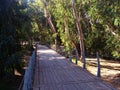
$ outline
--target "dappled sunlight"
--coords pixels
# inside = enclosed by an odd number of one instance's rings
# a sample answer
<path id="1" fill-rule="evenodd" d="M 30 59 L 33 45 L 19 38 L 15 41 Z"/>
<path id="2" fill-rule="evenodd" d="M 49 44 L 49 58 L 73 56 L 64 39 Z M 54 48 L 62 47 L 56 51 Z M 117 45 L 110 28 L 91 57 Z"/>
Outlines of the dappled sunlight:
<path id="1" fill-rule="evenodd" d="M 65 59 L 65 57 L 56 57 L 56 59 Z"/>
<path id="2" fill-rule="evenodd" d="M 100 58 L 101 70 L 101 77 L 102 79 L 107 81 L 111 83 L 117 87 L 119 87 L 120 85 L 120 63 L 116 61 L 112 61 L 101 59 Z M 98 67 L 97 66 L 97 58 L 86 58 L 86 63 L 87 63 L 86 67 L 89 72 L 96 76 L 97 76 Z M 78 65 L 82 67 L 83 67 L 83 63 L 79 61 L 78 60 Z M 73 63 L 75 63 L 75 59 L 73 59 Z"/>
<path id="3" fill-rule="evenodd" d="M 102 59 L 100 59 L 101 63 L 100 61 L 101 65 L 101 77 L 102 79 L 107 81 L 116 86 L 117 87 L 119 87 L 120 85 L 120 76 L 116 76 L 119 75 L 120 75 L 120 63 L 116 61 L 113 62 L 113 61 L 106 60 Z M 89 62 L 90 61 L 86 61 L 90 64 L 87 66 L 87 70 L 91 72 L 92 74 L 97 75 L 97 69 L 98 71 L 97 66 L 97 60 L 96 63 L 94 59 L 93 61 Z"/>
<path id="4" fill-rule="evenodd" d="M 114 75 L 120 73 L 120 63 L 116 62 L 111 62 L 106 60 L 100 59 L 101 69 L 101 76 L 103 77 L 109 75 Z M 87 59 L 87 63 L 88 65 L 87 69 L 93 74 L 96 75 L 97 71 L 97 60 L 96 58 L 96 62 L 94 58 L 93 59 L 91 58 L 89 59 Z"/>
<path id="5" fill-rule="evenodd" d="M 50 60 L 48 61 L 59 60 L 64 60 L 66 58 L 64 57 L 59 57 L 51 56 L 50 57 L 51 53 L 50 54 L 46 56 L 42 56 L 43 52 L 40 57 L 39 55 L 39 59 L 40 58 L 39 60 Z M 52 54 L 53 56 L 53 53 Z"/>
<path id="6" fill-rule="evenodd" d="M 97 58 L 86 58 L 87 62 L 88 61 L 92 60 L 93 62 L 93 60 L 96 61 L 97 61 Z"/>
<path id="7" fill-rule="evenodd" d="M 22 74 L 16 70 L 15 69 L 14 74 L 17 76 L 22 76 Z"/>
<path id="8" fill-rule="evenodd" d="M 37 53 L 45 53 L 48 54 L 46 53 L 52 54 L 56 54 L 56 52 L 47 48 L 43 49 L 39 49 L 38 48 Z M 40 46 L 39 45 L 39 47 L 40 47 Z"/>
<path id="9" fill-rule="evenodd" d="M 95 87 L 100 87 L 101 89 L 100 90 L 102 90 L 102 88 L 104 88 L 106 89 L 104 90 L 111 90 L 109 89 L 108 88 L 109 83 L 107 86 L 93 75 L 89 73 L 89 72 L 84 69 L 80 68 L 78 65 L 74 64 L 64 57 L 52 50 L 48 49 L 48 50 L 43 47 L 40 47 L 38 53 L 39 51 L 39 62 L 37 59 L 38 64 L 36 65 L 40 65 L 37 68 L 35 75 L 36 77 L 34 81 L 34 87 L 38 87 L 38 85 L 42 85 L 41 84 L 45 86 L 49 86 L 55 85 L 56 88 L 58 84 L 65 85 L 67 84 L 71 89 L 70 85 L 75 85 L 80 86 L 84 84 L 89 84 L 93 85 L 92 87 L 93 87 L 97 90 L 97 88 Z M 98 84 L 95 86 L 92 84 L 90 84 L 94 82 L 97 82 L 98 83 L 99 81 L 100 85 Z M 89 68 L 93 71 L 97 72 L 97 67 L 95 71 L 94 68 Z M 78 62 L 81 66 L 84 64 L 79 61 Z M 70 90 L 74 90 L 77 88 L 75 87 L 74 87 Z M 84 90 L 90 90 L 88 89 L 92 86 L 88 86 L 89 88 Z M 41 83 L 36 83 L 39 81 L 37 80 L 41 80 L 39 82 Z M 101 87 L 99 86 L 101 85 Z M 52 87 L 48 87 L 50 88 Z M 58 89 L 54 89 L 56 90 Z M 62 88 L 61 90 L 63 90 Z M 43 50 L 44 49 L 46 50 Z"/>
<path id="10" fill-rule="evenodd" d="M 120 73 L 120 71 L 116 70 L 114 70 L 111 68 L 112 69 L 102 68 L 101 70 L 101 74 L 104 78 L 104 76 L 113 75 L 113 76 L 119 73 Z"/>
<path id="11" fill-rule="evenodd" d="M 56 54 L 56 52 L 49 50 L 40 50 L 37 52 L 44 53 Z"/>
<path id="12" fill-rule="evenodd" d="M 48 60 L 52 61 L 55 60 L 55 57 L 50 57 Z"/>
<path id="13" fill-rule="evenodd" d="M 101 65 L 102 64 L 103 65 L 115 67 L 119 67 L 120 69 L 120 63 L 114 61 L 114 62 L 109 61 L 105 60 L 102 59 Z"/>
<path id="14" fill-rule="evenodd" d="M 77 0 L 79 1 L 71 0 L 0 0 L 0 42 L 0 79 L 6 79 L 10 80 L 13 77 L 22 77 L 24 80 L 24 84 L 22 85 L 24 88 L 32 88 L 33 81 L 32 81 L 35 71 L 37 72 L 37 79 L 43 80 L 43 83 L 36 87 L 40 89 L 43 88 L 48 88 L 50 85 L 50 89 L 53 84 L 53 80 L 58 76 L 59 76 L 56 80 L 54 85 L 59 84 L 57 88 L 61 87 L 73 90 L 74 82 L 64 83 L 65 79 L 71 81 L 71 78 L 74 79 L 78 76 L 83 79 L 85 78 L 89 78 L 89 76 L 85 76 L 85 73 L 80 72 L 80 70 L 78 70 L 77 74 L 73 67 L 82 67 L 81 70 L 85 71 L 87 70 L 95 76 L 100 76 L 97 72 L 101 72 L 101 79 L 114 81 L 118 81 L 120 84 L 120 31 L 120 0 Z M 36 68 L 43 67 L 40 68 L 42 72 L 38 73 L 39 70 L 36 70 L 35 64 L 39 66 Z M 92 88 L 96 89 L 89 84 L 91 88 L 85 89 L 86 84 L 83 89 L 88 90 L 92 90 Z M 48 79 L 39 77 L 41 73 L 43 77 L 44 76 L 48 77 Z M 44 87 L 45 82 L 52 83 Z M 59 73 L 53 73 L 55 69 Z M 84 57 L 89 57 L 85 61 Z M 50 81 L 50 77 L 55 76 Z M 14 83 L 18 84 L 19 83 L 14 80 Z M 102 58 L 105 58 L 109 60 L 103 60 Z M 66 71 L 69 75 L 67 77 Z M 41 83 L 41 81 L 34 83 Z M 82 60 L 77 62 L 78 59 Z M 69 87 L 66 86 L 70 83 Z M 6 83 L 4 83 L 4 84 L 6 88 Z M 75 88 L 78 88 L 76 84 Z M 32 51 L 33 55 L 31 57 Z M 73 58 L 77 61 L 71 59 Z M 57 81 L 60 79 L 60 82 Z M 100 59 L 100 60 L 96 58 L 100 58 Z M 99 85 L 97 88 L 99 89 Z M 71 63 L 74 62 L 75 64 Z M 45 72 L 43 71 L 48 70 Z M 64 87 L 63 82 L 65 85 Z M 12 75 L 15 74 L 15 76 Z M 22 90 L 28 90 L 24 89 Z"/>
<path id="15" fill-rule="evenodd" d="M 56 59 L 60 60 L 61 59 L 62 60 L 63 59 L 64 61 L 65 57 L 61 56 L 58 57 L 57 55 L 57 57 L 53 55 L 58 54 L 56 52 L 41 45 L 37 46 L 40 48 L 41 47 L 44 49 L 39 49 L 38 48 L 37 53 L 41 55 L 40 57 L 39 55 L 41 61 L 42 60 L 48 60 L 52 61 L 53 60 L 58 60 Z M 46 54 L 46 56 L 41 56 L 44 54 Z M 51 56 L 52 55 L 54 56 Z M 50 57 L 49 58 L 49 56 L 50 56 Z"/>

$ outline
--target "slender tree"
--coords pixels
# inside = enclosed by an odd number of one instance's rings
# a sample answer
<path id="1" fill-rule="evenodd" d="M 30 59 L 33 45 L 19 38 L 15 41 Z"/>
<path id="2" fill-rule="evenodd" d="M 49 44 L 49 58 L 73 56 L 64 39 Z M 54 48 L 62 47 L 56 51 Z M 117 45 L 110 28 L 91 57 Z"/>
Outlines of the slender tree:
<path id="1" fill-rule="evenodd" d="M 79 39 L 80 39 L 80 43 L 81 55 L 81 59 L 84 57 L 82 57 L 85 53 L 84 45 L 83 38 L 83 34 L 82 30 L 79 19 L 78 18 L 77 11 L 75 5 L 74 0 L 72 0 L 73 13 L 74 13 L 75 18 L 78 31 Z"/>

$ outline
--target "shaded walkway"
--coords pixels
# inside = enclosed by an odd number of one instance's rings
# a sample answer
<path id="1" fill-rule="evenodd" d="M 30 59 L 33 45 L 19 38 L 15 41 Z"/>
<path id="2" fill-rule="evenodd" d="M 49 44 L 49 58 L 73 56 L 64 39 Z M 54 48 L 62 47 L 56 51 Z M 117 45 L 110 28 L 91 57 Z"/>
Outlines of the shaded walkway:
<path id="1" fill-rule="evenodd" d="M 40 45 L 39 47 L 38 45 L 38 49 L 37 53 L 38 53 L 36 64 L 35 74 L 34 81 L 33 90 L 116 90 L 116 89 L 112 87 L 112 86 L 96 77 L 97 76 L 94 76 L 85 70 L 78 66 L 70 62 L 60 55 L 56 53 L 56 52 L 52 50 L 47 48 L 47 47 Z"/>

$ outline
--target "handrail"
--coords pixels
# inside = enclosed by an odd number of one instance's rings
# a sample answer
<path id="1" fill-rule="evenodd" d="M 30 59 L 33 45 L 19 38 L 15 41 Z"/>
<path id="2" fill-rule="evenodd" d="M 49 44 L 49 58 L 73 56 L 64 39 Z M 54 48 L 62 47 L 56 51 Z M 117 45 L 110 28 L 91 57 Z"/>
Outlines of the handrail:
<path id="1" fill-rule="evenodd" d="M 97 77 L 99 77 L 100 79 L 101 75 L 101 69 L 100 60 L 98 52 L 96 54 L 97 59 L 96 57 L 97 63 Z M 77 57 L 76 58 L 75 64 L 76 63 L 77 64 L 78 59 L 78 55 L 74 55 L 70 55 L 69 57 L 69 61 L 72 62 L 72 60 L 73 56 Z M 83 53 L 83 60 L 84 58 L 83 63 L 83 68 L 86 69 L 88 68 L 86 68 L 86 64 L 87 64 L 85 55 Z"/>
<path id="2" fill-rule="evenodd" d="M 97 77 L 101 77 L 101 71 L 100 60 L 98 52 L 96 53 L 98 65 Z"/>
<path id="3" fill-rule="evenodd" d="M 33 52 L 32 57 L 30 59 L 28 67 L 25 72 L 24 79 L 23 86 L 22 90 L 32 90 L 33 78 L 35 69 L 34 71 L 35 67 L 36 59 L 36 48 Z"/>

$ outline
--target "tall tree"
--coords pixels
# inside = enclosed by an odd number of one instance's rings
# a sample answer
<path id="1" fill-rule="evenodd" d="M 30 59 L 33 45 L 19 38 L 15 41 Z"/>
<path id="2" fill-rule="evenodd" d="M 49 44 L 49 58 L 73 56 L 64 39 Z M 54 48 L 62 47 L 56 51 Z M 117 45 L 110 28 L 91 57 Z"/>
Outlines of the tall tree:
<path id="1" fill-rule="evenodd" d="M 76 7 L 74 1 L 75 0 L 72 0 L 73 13 L 74 13 L 75 18 L 78 31 L 79 39 L 80 39 L 80 43 L 81 55 L 81 60 L 83 57 L 84 54 L 85 56 L 85 52 L 83 38 L 83 32 L 81 26 L 81 25 L 78 19 L 79 19 L 77 13 Z"/>
<path id="2" fill-rule="evenodd" d="M 96 0 L 91 0 L 88 5 L 89 9 L 87 9 L 88 15 L 89 15 L 93 25 L 92 26 L 93 29 L 98 29 L 97 31 L 101 33 L 97 33 L 100 35 L 98 36 L 104 37 L 103 40 L 104 38 L 104 42 L 105 42 L 103 47 L 102 48 L 103 50 L 101 52 L 106 55 L 109 56 L 120 57 L 120 53 L 119 55 L 120 49 L 119 45 L 120 43 L 120 39 L 119 41 L 120 35 L 120 31 L 119 33 L 120 29 L 119 30 L 120 24 L 119 26 L 120 22 L 120 17 L 119 19 L 120 14 L 118 13 L 120 13 L 119 9 L 120 1 L 118 0 L 112 1 L 114 0 L 101 0 L 103 1 L 99 0 L 98 1 Z M 103 9 L 100 8 L 103 7 Z M 94 26 L 98 25 L 97 26 L 97 27 Z M 107 51 L 108 53 L 108 54 L 106 53 Z"/>

